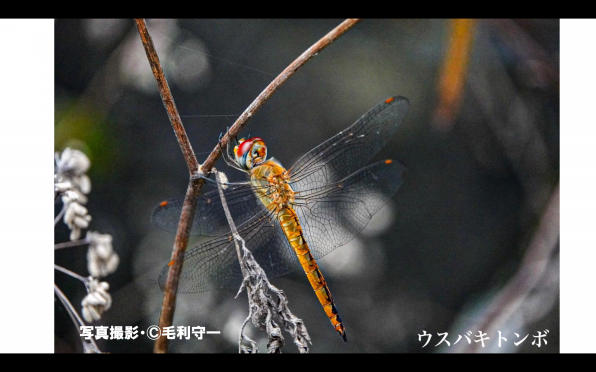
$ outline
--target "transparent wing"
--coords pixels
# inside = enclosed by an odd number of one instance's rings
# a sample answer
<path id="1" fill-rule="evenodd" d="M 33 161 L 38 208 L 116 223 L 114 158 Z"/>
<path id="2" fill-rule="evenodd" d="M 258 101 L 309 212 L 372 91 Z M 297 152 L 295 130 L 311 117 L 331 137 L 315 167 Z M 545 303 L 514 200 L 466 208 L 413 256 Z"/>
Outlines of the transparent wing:
<path id="1" fill-rule="evenodd" d="M 315 258 L 319 258 L 348 242 L 366 226 L 372 217 L 403 183 L 405 166 L 397 161 L 382 161 L 361 169 L 385 144 L 394 134 L 406 113 L 409 105 L 408 100 L 402 97 L 395 97 L 385 101 L 367 113 L 353 125 L 312 150 L 304 156 L 290 169 L 291 185 L 296 192 L 295 207 L 307 241 Z M 185 255 L 185 262 L 179 287 L 179 292 L 196 292 L 225 287 L 240 287 L 242 278 L 234 242 L 229 233 L 229 229 L 217 190 L 200 196 L 192 230 L 192 234 L 213 235 L 224 234 L 191 249 Z M 245 240 L 247 245 L 270 279 L 286 274 L 299 267 L 298 261 L 276 219 L 256 198 L 253 187 L 248 184 L 229 188 L 225 193 L 231 213 L 238 226 L 239 233 Z M 152 217 L 153 223 L 163 229 L 176 232 L 181 211 L 182 199 L 168 201 L 156 209 Z M 163 290 L 169 269 L 167 265 L 160 274 L 159 283 Z"/>
<path id="2" fill-rule="evenodd" d="M 198 197 L 198 202 L 191 230 L 191 234 L 196 235 L 217 236 L 225 233 L 230 230 L 225 215 L 218 190 L 214 190 L 206 193 Z M 224 191 L 228 206 L 236 224 L 240 225 L 261 212 L 264 208 L 255 195 L 253 186 L 248 184 L 230 187 Z M 172 199 L 162 203 L 154 209 L 151 219 L 153 224 L 157 227 L 167 231 L 176 233 L 179 222 L 184 198 L 179 199 Z"/>
<path id="3" fill-rule="evenodd" d="M 242 281 L 242 275 L 233 238 L 230 233 L 213 239 L 194 247 L 186 252 L 178 289 L 179 293 L 200 292 L 220 288 L 232 287 L 238 289 Z M 289 273 L 299 267 L 298 261 L 279 224 L 270 211 L 263 210 L 255 217 L 238 226 L 238 232 L 244 239 L 247 247 L 270 279 Z M 160 273 L 159 280 L 160 289 L 164 290 L 170 266 L 165 266 Z"/>
<path id="4" fill-rule="evenodd" d="M 307 242 L 315 258 L 319 258 L 348 242 L 366 226 L 372 217 L 400 187 L 405 176 L 406 167 L 398 161 L 385 160 L 370 165 L 337 182 L 320 187 L 304 190 L 297 195 L 295 208 Z"/>
<path id="5" fill-rule="evenodd" d="M 374 155 L 393 137 L 409 108 L 409 102 L 406 97 L 391 97 L 379 104 L 364 115 L 351 126 L 313 149 L 298 160 L 289 170 L 290 177 L 293 181 L 292 186 L 295 191 L 299 191 L 323 186 L 340 180 L 367 165 Z"/>
<path id="6" fill-rule="evenodd" d="M 383 102 L 371 110 L 350 127 L 315 148 L 298 160 L 290 170 L 292 188 L 297 192 L 321 187 L 340 180 L 367 164 L 372 157 L 379 151 L 394 134 L 406 113 L 409 106 L 408 100 L 403 97 L 394 97 Z M 229 230 L 218 191 L 214 190 L 199 197 L 191 231 L 193 235 L 219 236 Z M 225 192 L 227 201 L 232 215 L 239 226 L 264 209 L 255 196 L 252 186 L 248 184 L 228 188 Z M 152 215 L 152 222 L 157 228 L 176 233 L 184 198 L 168 200 L 155 208 Z"/>
<path id="7" fill-rule="evenodd" d="M 370 219 L 397 190 L 403 182 L 405 166 L 397 161 L 390 162 L 383 161 L 371 165 L 334 184 L 308 190 L 297 197 L 295 207 L 304 231 L 305 237 L 315 258 L 319 258 L 329 253 L 336 248 L 345 244 L 364 228 Z M 239 288 L 242 278 L 233 237 L 228 233 L 198 245 L 186 252 L 178 290 L 180 293 L 199 292 L 228 287 Z M 238 232 L 245 240 L 247 248 L 251 251 L 269 278 L 281 276 L 299 268 L 300 264 L 272 212 L 263 209 L 258 215 L 238 226 Z M 159 277 L 159 286 L 164 289 L 170 266 L 164 266 Z"/>

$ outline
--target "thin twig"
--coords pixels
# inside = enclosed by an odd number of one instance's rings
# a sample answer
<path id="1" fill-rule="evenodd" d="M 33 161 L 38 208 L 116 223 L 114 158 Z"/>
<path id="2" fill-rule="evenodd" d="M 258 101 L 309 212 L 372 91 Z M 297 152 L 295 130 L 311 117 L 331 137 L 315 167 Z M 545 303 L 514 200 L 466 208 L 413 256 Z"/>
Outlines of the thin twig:
<path id="1" fill-rule="evenodd" d="M 537 285 L 547 269 L 553 253 L 559 242 L 559 223 L 560 219 L 559 208 L 560 201 L 559 188 L 558 184 L 553 192 L 542 216 L 538 227 L 529 245 L 528 249 L 516 274 L 496 297 L 488 307 L 486 313 L 473 328 L 489 334 L 514 314 L 527 296 Z M 480 347 L 478 343 L 469 345 L 464 352 L 477 352 Z"/>
<path id="2" fill-rule="evenodd" d="M 55 222 L 54 225 L 56 226 L 57 222 L 58 223 L 65 213 L 66 209 L 66 207 L 64 204 L 63 207 L 59 213 L 55 218 Z"/>
<path id="3" fill-rule="evenodd" d="M 54 248 L 55 250 L 73 247 L 76 247 L 88 244 L 89 242 L 85 239 L 81 239 L 79 240 L 73 241 L 69 241 L 55 244 Z"/>
<path id="4" fill-rule="evenodd" d="M 216 174 L 218 190 L 224 211 L 226 217 L 233 236 L 238 259 L 238 263 L 242 263 L 242 256 L 240 247 L 237 240 L 241 239 L 237 231 L 236 226 L 234 222 L 228 207 L 223 189 L 223 184 L 228 181 L 222 177 L 222 172 L 218 173 L 213 169 Z M 243 277 L 246 277 L 246 272 L 244 267 L 240 264 Z"/>
<path id="5" fill-rule="evenodd" d="M 85 324 L 76 311 L 68 299 L 55 283 L 55 292 L 57 296 L 60 300 L 66 309 L 68 313 L 76 328 L 80 331 L 80 326 L 85 326 Z M 89 340 L 93 345 L 95 349 L 99 352 L 101 352 L 99 348 L 92 337 Z"/>
<path id="6" fill-rule="evenodd" d="M 247 272 L 245 266 L 243 263 L 241 249 L 238 242 L 241 241 L 243 245 L 242 249 L 246 249 L 243 239 L 239 235 L 227 204 L 222 184 L 226 182 L 221 172 L 217 172 L 214 167 L 213 170 L 216 175 L 218 190 L 226 218 L 234 239 L 235 246 L 239 263 L 243 277 L 243 282 L 247 277 Z M 249 302 L 249 313 L 243 324 L 242 324 L 238 342 L 239 348 L 239 353 L 243 351 L 247 353 L 258 353 L 258 347 L 256 342 L 244 334 L 244 329 L 249 320 L 252 318 L 253 312 L 249 291 L 247 289 L 247 294 Z M 241 344 L 245 340 L 251 344 L 251 348 L 246 347 Z M 236 295 L 238 296 L 240 292 Z"/>
<path id="7" fill-rule="evenodd" d="M 72 277 L 81 281 L 86 284 L 88 283 L 88 278 L 82 276 L 74 272 L 60 266 L 56 265 L 54 265 L 54 268 Z"/>
<path id="8" fill-rule="evenodd" d="M 183 205 L 180 221 L 177 232 L 172 255 L 172 264 L 168 274 L 159 325 L 162 329 L 172 325 L 175 308 L 176 294 L 180 275 L 182 270 L 183 260 L 196 207 L 196 200 L 204 182 L 202 178 L 194 179 L 193 176 L 198 173 L 200 168 L 185 131 L 175 105 L 151 38 L 143 19 L 135 19 L 136 24 L 163 101 L 188 166 L 191 177 Z M 303 65 L 360 21 L 356 19 L 349 19 L 343 22 L 308 49 L 293 62 L 269 84 L 236 121 L 225 135 L 221 138 L 221 145 L 226 146 L 230 140 L 236 136 L 247 122 L 279 87 Z M 201 169 L 204 174 L 208 174 L 221 154 L 220 147 L 218 144 L 203 164 Z M 160 353 L 166 353 L 169 341 L 165 337 L 161 337 L 156 340 L 154 351 Z"/>

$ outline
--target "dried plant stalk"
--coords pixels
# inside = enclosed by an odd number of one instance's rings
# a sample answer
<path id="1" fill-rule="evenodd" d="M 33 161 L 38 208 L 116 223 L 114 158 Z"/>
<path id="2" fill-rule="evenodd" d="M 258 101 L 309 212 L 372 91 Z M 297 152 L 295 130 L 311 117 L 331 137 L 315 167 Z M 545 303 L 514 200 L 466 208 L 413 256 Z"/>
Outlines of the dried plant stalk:
<path id="1" fill-rule="evenodd" d="M 217 172 L 218 188 L 225 214 L 232 233 L 243 276 L 243 281 L 236 297 L 246 288 L 249 305 L 249 314 L 241 327 L 239 339 L 239 352 L 250 353 L 258 352 L 256 342 L 244 334 L 244 328 L 250 318 L 255 327 L 267 332 L 269 339 L 268 346 L 268 353 L 281 353 L 281 348 L 285 343 L 278 323 L 282 324 L 286 331 L 290 333 L 300 353 L 309 353 L 308 343 L 312 344 L 306 328 L 302 320 L 294 315 L 288 307 L 288 301 L 284 292 L 271 284 L 263 270 L 246 247 L 244 239 L 239 235 L 228 207 L 222 185 L 225 181 L 221 172 Z M 244 346 L 243 341 L 249 342 L 251 347 Z M 277 295 L 277 300 L 271 295 Z"/>

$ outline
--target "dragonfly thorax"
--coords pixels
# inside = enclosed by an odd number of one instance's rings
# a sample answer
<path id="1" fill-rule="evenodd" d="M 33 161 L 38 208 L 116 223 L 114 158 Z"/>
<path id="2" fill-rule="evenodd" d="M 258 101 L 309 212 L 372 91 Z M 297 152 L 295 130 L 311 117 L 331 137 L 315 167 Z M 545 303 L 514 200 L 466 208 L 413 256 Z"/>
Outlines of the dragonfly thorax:
<path id="1" fill-rule="evenodd" d="M 255 166 L 266 161 L 267 155 L 267 148 L 261 137 L 253 137 L 246 139 L 240 139 L 234 149 L 234 153 L 236 162 L 239 166 L 246 170 L 250 170 Z"/>
<path id="2" fill-rule="evenodd" d="M 289 184 L 290 178 L 286 169 L 273 159 L 271 159 L 253 168 L 250 172 L 251 183 L 253 184 L 255 192 L 260 201 L 270 210 L 277 211 L 292 205 L 294 203 L 295 193 Z"/>

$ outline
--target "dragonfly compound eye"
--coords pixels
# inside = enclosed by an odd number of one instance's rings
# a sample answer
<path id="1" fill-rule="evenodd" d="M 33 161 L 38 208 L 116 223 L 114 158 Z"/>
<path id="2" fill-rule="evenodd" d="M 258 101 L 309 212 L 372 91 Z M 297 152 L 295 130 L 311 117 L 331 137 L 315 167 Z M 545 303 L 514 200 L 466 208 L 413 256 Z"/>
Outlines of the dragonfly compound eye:
<path id="1" fill-rule="evenodd" d="M 265 161 L 267 154 L 267 148 L 264 142 L 261 138 L 255 137 L 254 139 L 253 137 L 253 142 L 251 148 L 251 156 L 255 162 L 258 158 L 260 162 Z"/>
<path id="2" fill-rule="evenodd" d="M 238 146 L 235 147 L 234 151 L 237 163 L 245 169 L 251 169 L 256 162 L 262 162 L 266 159 L 267 153 L 266 145 L 263 140 L 259 137 L 254 137 L 243 140 L 245 139 L 240 140 Z"/>

